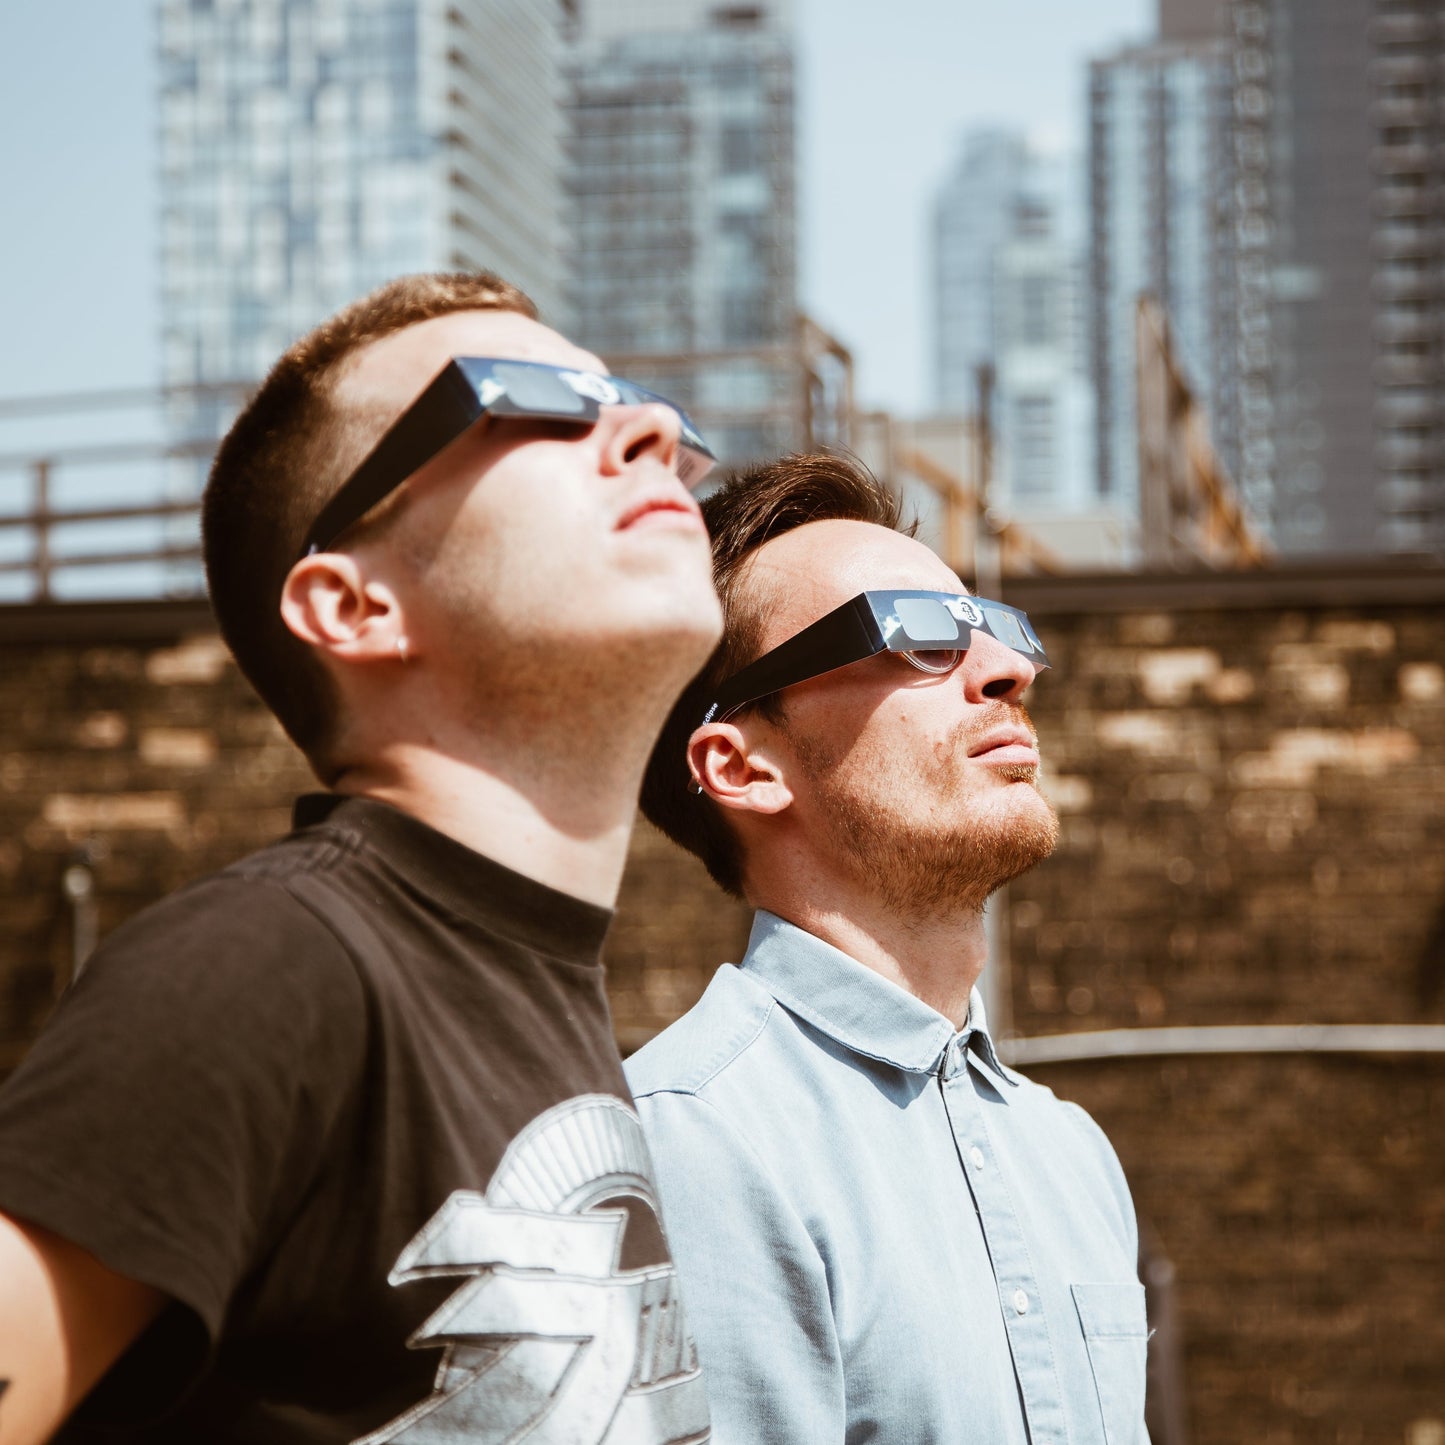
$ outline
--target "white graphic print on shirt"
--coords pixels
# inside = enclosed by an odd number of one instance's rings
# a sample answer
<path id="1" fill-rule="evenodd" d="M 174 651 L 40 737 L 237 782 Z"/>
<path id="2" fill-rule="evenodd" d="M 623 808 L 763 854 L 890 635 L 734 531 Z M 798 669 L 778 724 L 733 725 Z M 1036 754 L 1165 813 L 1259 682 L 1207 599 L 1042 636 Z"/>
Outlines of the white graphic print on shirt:
<path id="1" fill-rule="evenodd" d="M 584 1095 L 561 1104 L 538 1117 L 512 1141 L 484 1195 L 458 1190 L 407 1246 L 388 1278 L 394 1286 L 424 1277 L 459 1276 L 467 1281 L 420 1327 L 408 1345 L 445 1347 L 432 1396 L 353 1445 L 647 1445 L 693 1445 L 710 1439 L 705 1390 L 670 1262 L 634 1271 L 619 1268 L 626 1210 L 602 1207 L 632 1197 L 657 1213 L 657 1196 L 640 1124 L 630 1106 L 611 1095 Z"/>

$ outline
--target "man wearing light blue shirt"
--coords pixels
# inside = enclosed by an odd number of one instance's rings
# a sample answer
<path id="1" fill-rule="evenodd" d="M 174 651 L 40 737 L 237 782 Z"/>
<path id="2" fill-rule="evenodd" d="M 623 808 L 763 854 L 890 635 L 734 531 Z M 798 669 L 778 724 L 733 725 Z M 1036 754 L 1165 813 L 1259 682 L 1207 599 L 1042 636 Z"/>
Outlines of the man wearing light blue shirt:
<path id="1" fill-rule="evenodd" d="M 967 594 L 955 573 L 901 529 L 895 499 L 866 473 L 837 457 L 789 457 L 740 476 L 705 504 L 727 626 L 719 650 L 675 708 L 651 761 L 642 799 L 648 816 L 758 910 L 742 965 L 721 968 L 698 1006 L 631 1059 L 627 1071 L 655 1157 L 664 1210 L 708 1384 L 716 1439 L 726 1445 L 883 1441 L 903 1445 L 1141 1445 L 1147 1334 L 1132 1201 L 1112 1148 L 1088 1115 L 999 1063 L 975 983 L 986 961 L 982 909 L 989 893 L 1051 852 L 1058 824 L 1037 788 L 1038 743 L 1019 699 L 1048 659 L 1023 613 Z"/>

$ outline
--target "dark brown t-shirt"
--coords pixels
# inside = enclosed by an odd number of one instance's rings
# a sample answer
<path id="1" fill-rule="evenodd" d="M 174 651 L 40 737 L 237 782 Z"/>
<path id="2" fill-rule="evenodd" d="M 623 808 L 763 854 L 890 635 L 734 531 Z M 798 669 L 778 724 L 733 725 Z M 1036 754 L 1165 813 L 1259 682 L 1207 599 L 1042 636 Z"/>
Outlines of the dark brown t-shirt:
<path id="1" fill-rule="evenodd" d="M 45 1226 L 176 1301 L 95 1392 L 60 1440 L 91 1440 L 93 1424 L 127 1422 L 119 1439 L 141 1442 L 263 1442 L 584 1441 L 674 1442 L 707 1439 L 705 1398 L 657 1216 L 650 1166 L 612 1038 L 599 954 L 611 914 L 503 868 L 401 812 L 370 800 L 302 799 L 293 835 L 146 911 L 106 940 L 0 1098 L 0 1210 Z"/>

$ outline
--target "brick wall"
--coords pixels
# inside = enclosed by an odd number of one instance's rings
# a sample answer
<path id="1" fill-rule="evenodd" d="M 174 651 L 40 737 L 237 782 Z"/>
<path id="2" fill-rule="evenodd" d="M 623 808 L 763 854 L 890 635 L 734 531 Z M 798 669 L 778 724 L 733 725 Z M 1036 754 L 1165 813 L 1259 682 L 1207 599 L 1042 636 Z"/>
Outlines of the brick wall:
<path id="1" fill-rule="evenodd" d="M 0 1072 L 17 1060 L 70 975 L 75 920 L 63 886 L 67 868 L 81 862 L 92 871 L 101 934 L 177 886 L 229 863 L 287 830 L 292 797 L 315 786 L 306 765 L 231 662 L 202 608 L 161 604 L 113 609 L 55 608 L 0 611 Z M 700 865 L 643 823 L 637 830 L 619 915 L 607 942 L 610 988 L 619 1041 L 630 1051 L 694 1002 L 717 960 L 740 957 L 750 920 L 744 909 L 717 896 Z"/>
<path id="2" fill-rule="evenodd" d="M 235 669 L 202 608 L 156 605 L 117 610 L 10 609 L 0 615 L 0 1068 L 13 1062 L 39 1025 L 71 970 L 73 917 L 63 889 L 68 867 L 84 862 L 93 872 L 99 931 L 103 934 L 157 897 L 257 847 L 288 827 L 288 797 L 309 778 L 302 761 Z"/>
<path id="3" fill-rule="evenodd" d="M 1353 569 L 1197 581 L 1187 578 L 1017 583 L 1008 596 L 1036 616 L 1055 663 L 1032 702 L 1064 831 L 1056 857 L 1009 889 L 1011 1028 L 1024 1036 L 1117 1027 L 1275 1023 L 1445 1023 L 1445 843 L 1445 570 Z M 1175 1265 L 1194 1445 L 1276 1442 L 1442 1445 L 1429 1422 L 1445 1418 L 1445 1278 L 1439 1241 L 1445 1221 L 1445 1056 L 1294 1055 L 1149 1058 L 1033 1066 L 1034 1076 L 1091 1109 L 1115 1141 L 1141 1209 Z M 20 1054 L 69 972 L 73 919 L 62 889 L 65 870 L 89 848 L 102 933 L 158 895 L 261 844 L 284 828 L 291 794 L 310 785 L 305 768 L 219 649 L 202 611 L 160 604 L 119 609 L 26 609 L 0 613 L 0 1069 Z M 748 919 L 713 890 L 698 866 L 640 827 L 607 957 L 619 1039 L 631 1048 L 689 1005 L 719 960 L 740 956 Z"/>
<path id="4" fill-rule="evenodd" d="M 1009 889 L 1012 1027 L 1023 1036 L 1111 1028 L 1246 1024 L 1445 1023 L 1445 684 L 1445 576 L 1361 571 L 1199 584 L 1186 579 L 1117 585 L 1019 584 L 1009 598 L 1036 613 L 1055 665 L 1032 701 L 1063 826 L 1057 854 Z M 1445 1055 L 1382 1057 L 1297 1054 L 1152 1058 L 1032 1066 L 1032 1075 L 1090 1110 L 1115 1142 L 1138 1203 L 1175 1266 L 1194 1442 L 1428 1442 L 1445 1440 L 1445 1359 Z"/>

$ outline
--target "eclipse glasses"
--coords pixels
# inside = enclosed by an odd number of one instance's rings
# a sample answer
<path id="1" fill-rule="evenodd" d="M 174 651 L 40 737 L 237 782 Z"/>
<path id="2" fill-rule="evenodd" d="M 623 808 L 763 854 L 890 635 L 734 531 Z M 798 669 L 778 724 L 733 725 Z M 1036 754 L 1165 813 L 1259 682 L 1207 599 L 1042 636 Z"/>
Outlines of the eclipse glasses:
<path id="1" fill-rule="evenodd" d="M 1002 603 L 966 595 L 930 591 L 872 590 L 857 595 L 723 681 L 701 721 L 722 723 L 748 705 L 782 689 L 886 651 L 896 653 L 924 673 L 943 674 L 955 668 L 968 648 L 971 631 L 982 631 L 1029 660 L 1037 670 L 1049 666 L 1043 647 L 1023 611 Z"/>
<path id="2" fill-rule="evenodd" d="M 345 531 L 483 416 L 545 419 L 591 426 L 598 420 L 601 406 L 655 403 L 668 407 L 681 421 L 678 476 L 689 489 L 695 488 L 716 463 L 715 455 L 681 407 L 654 392 L 622 378 L 534 362 L 464 356 L 453 358 L 400 416 L 313 521 L 303 543 L 302 556 L 329 548 Z"/>

